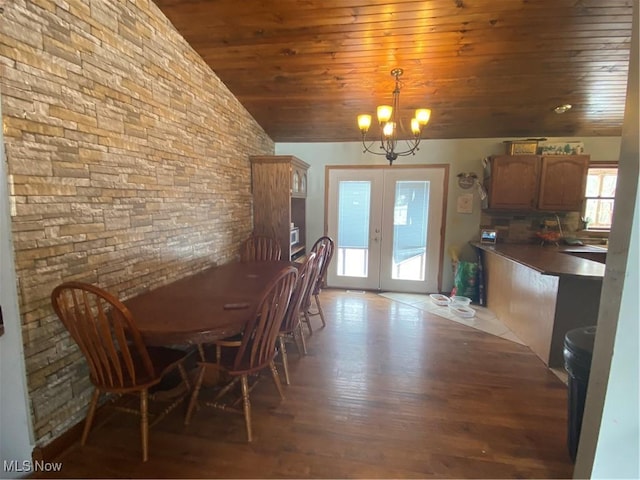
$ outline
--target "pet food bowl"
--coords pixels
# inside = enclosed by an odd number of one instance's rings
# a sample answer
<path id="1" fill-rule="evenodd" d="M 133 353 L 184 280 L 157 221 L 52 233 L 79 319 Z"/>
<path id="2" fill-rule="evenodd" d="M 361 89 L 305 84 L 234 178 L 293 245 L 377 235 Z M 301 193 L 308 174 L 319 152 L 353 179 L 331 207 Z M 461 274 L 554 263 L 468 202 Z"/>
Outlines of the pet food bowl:
<path id="1" fill-rule="evenodd" d="M 440 294 L 431 294 L 430 297 L 432 302 L 437 305 L 442 306 L 446 306 L 450 304 L 450 300 L 447 296 Z"/>
<path id="2" fill-rule="evenodd" d="M 450 306 L 451 310 L 457 315 L 464 318 L 471 318 L 476 315 L 475 314 L 475 310 L 471 308 L 463 306 Z"/>

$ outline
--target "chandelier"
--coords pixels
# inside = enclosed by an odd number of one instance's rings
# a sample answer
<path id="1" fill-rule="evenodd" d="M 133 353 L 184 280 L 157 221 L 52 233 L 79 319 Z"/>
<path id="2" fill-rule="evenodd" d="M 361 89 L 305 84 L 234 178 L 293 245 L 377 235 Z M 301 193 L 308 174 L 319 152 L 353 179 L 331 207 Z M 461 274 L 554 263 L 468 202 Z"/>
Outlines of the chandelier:
<path id="1" fill-rule="evenodd" d="M 364 148 L 363 153 L 368 152 L 377 155 L 385 155 L 390 165 L 400 156 L 415 155 L 421 140 L 422 131 L 429 121 L 431 113 L 430 109 L 423 108 L 415 110 L 415 116 L 411 121 L 411 132 L 412 138 L 406 141 L 407 150 L 401 151 L 396 151 L 398 140 L 399 130 L 404 130 L 399 117 L 400 105 L 400 78 L 404 72 L 401 68 L 394 68 L 390 73 L 395 79 L 395 87 L 392 93 L 393 97 L 392 105 L 381 105 L 377 107 L 377 116 L 380 128 L 379 152 L 370 148 L 377 142 L 375 140 L 367 145 L 367 134 L 371 125 L 371 115 L 365 114 L 358 115 L 357 119 L 359 128 L 362 134 L 362 141 Z"/>

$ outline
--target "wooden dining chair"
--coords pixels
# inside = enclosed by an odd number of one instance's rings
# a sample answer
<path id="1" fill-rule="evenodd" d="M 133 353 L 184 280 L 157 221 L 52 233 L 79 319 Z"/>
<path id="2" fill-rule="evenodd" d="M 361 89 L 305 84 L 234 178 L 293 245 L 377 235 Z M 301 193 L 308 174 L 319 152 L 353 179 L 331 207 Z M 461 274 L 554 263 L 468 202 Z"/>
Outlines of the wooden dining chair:
<path id="1" fill-rule="evenodd" d="M 244 415 L 248 442 L 252 442 L 251 411 L 249 396 L 249 375 L 257 374 L 269 367 L 274 382 L 281 397 L 284 397 L 277 370 L 274 360 L 278 336 L 298 274 L 296 267 L 290 266 L 284 268 L 265 290 L 260 299 L 254 316 L 246 325 L 239 339 L 216 341 L 215 358 L 197 363 L 199 369 L 184 423 L 189 424 L 198 400 L 198 396 L 207 370 L 222 371 L 233 379 L 220 390 L 213 400 L 204 404 L 210 406 Z M 219 403 L 239 381 L 241 386 L 241 397 L 229 404 Z M 241 400 L 243 406 L 241 410 L 236 406 Z"/>
<path id="2" fill-rule="evenodd" d="M 182 396 L 177 396 L 153 421 L 152 425 L 159 421 L 179 404 L 189 390 L 189 383 L 183 364 L 187 354 L 180 350 L 163 347 L 148 347 L 144 343 L 130 311 L 116 297 L 96 286 L 79 282 L 66 282 L 54 288 L 51 297 L 53 309 L 79 347 L 88 363 L 91 381 L 95 387 L 86 418 L 80 445 L 85 445 L 101 393 L 116 394 L 139 394 L 139 411 L 133 411 L 141 416 L 140 423 L 143 461 L 148 461 L 148 436 L 149 420 L 148 401 L 153 400 L 154 395 L 149 393 L 150 388 L 159 384 L 167 374 L 177 369 L 181 377 L 184 392 Z M 121 408 L 129 413 L 132 409 Z"/>
<path id="3" fill-rule="evenodd" d="M 307 313 L 307 317 L 311 317 L 317 315 L 321 316 L 322 326 L 325 327 L 326 323 L 324 313 L 320 303 L 319 297 L 323 287 L 326 285 L 327 270 L 332 259 L 334 252 L 335 244 L 333 239 L 328 236 L 322 236 L 313 244 L 311 251 L 314 252 L 318 252 L 321 247 L 324 247 L 324 251 L 319 261 L 320 263 L 320 271 L 314 285 L 312 294 L 315 302 L 315 311 L 310 311 L 310 304 Z M 311 325 L 309 320 L 307 323 L 311 332 Z"/>
<path id="4" fill-rule="evenodd" d="M 307 354 L 306 344 L 301 323 L 302 303 L 310 287 L 309 277 L 316 262 L 316 253 L 310 252 L 305 261 L 298 271 L 298 277 L 283 321 L 280 330 L 278 340 L 278 348 L 280 355 L 282 361 L 286 384 L 290 386 L 290 379 L 286 346 L 286 340 L 292 338 L 297 347 L 300 356 Z"/>
<path id="5" fill-rule="evenodd" d="M 243 242 L 241 249 L 240 258 L 242 262 L 253 261 L 267 261 L 274 260 L 276 261 L 281 259 L 282 251 L 281 247 L 275 238 L 264 236 L 255 235 L 250 237 Z"/>
<path id="6" fill-rule="evenodd" d="M 322 245 L 317 248 L 315 252 L 311 251 L 309 255 L 314 254 L 316 255 L 314 261 L 309 267 L 309 282 L 303 296 L 300 307 L 301 319 L 306 325 L 309 331 L 309 335 L 313 335 L 313 329 L 311 323 L 310 314 L 312 298 L 314 289 L 321 270 L 321 262 L 324 254 L 325 246 Z"/>

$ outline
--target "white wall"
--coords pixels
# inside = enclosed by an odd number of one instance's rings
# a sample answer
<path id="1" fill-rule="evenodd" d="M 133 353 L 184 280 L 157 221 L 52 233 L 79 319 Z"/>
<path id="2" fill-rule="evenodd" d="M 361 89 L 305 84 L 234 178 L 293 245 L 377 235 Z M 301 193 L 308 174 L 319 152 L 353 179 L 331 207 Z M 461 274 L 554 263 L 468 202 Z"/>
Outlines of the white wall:
<path id="1" fill-rule="evenodd" d="M 639 275 L 640 259 L 640 198 L 638 184 L 640 180 L 639 99 L 639 6 L 635 2 L 626 107 L 621 148 L 614 220 L 610 236 L 606 268 L 582 431 L 574 474 L 575 478 L 640 478 L 640 430 L 639 423 L 640 387 L 639 383 L 640 369 L 639 327 L 640 319 L 638 293 L 640 289 Z"/>
<path id="2" fill-rule="evenodd" d="M 456 199 L 460 194 L 470 192 L 457 186 L 457 174 L 463 172 L 474 172 L 482 176 L 481 160 L 488 155 L 504 153 L 503 139 L 489 139 L 425 140 L 420 144 L 420 149 L 415 156 L 401 157 L 393 164 L 450 164 L 447 207 L 442 291 L 450 291 L 453 285 L 453 273 L 448 252 L 450 247 L 461 249 L 463 258 L 474 254 L 473 250 L 468 247 L 468 242 L 477 239 L 480 220 L 480 200 L 474 188 L 474 208 L 472 214 L 456 214 Z M 388 164 L 384 157 L 361 153 L 363 149 L 360 141 L 350 143 L 276 143 L 276 154 L 295 155 L 311 165 L 309 173 L 307 205 L 307 240 L 310 244 L 324 233 L 324 207 L 325 165 L 384 165 Z M 549 138 L 548 141 L 583 141 L 586 153 L 590 154 L 592 160 L 613 161 L 619 159 L 620 149 L 620 137 L 586 137 L 584 138 Z M 354 137 L 359 138 L 354 115 Z"/>
<path id="3" fill-rule="evenodd" d="M 5 328 L 5 334 L 0 337 L 0 478 L 9 478 L 16 473 L 3 471 L 4 461 L 15 460 L 21 462 L 31 459 L 31 453 L 34 446 L 30 414 L 28 412 L 28 401 L 26 385 L 26 374 L 24 362 L 22 337 L 17 299 L 16 281 L 12 247 L 8 199 L 6 166 L 3 135 L 0 130 L 0 302 L 2 309 Z"/>

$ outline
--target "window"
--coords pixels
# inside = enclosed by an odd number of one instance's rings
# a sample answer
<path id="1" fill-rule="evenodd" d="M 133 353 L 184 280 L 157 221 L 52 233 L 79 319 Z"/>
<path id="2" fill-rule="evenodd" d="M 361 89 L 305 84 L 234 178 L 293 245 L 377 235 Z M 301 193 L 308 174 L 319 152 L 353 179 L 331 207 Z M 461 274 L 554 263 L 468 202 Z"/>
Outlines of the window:
<path id="1" fill-rule="evenodd" d="M 588 230 L 609 230 L 611 227 L 617 179 L 617 164 L 593 164 L 589 167 L 586 188 L 586 198 L 584 216 Z"/>

